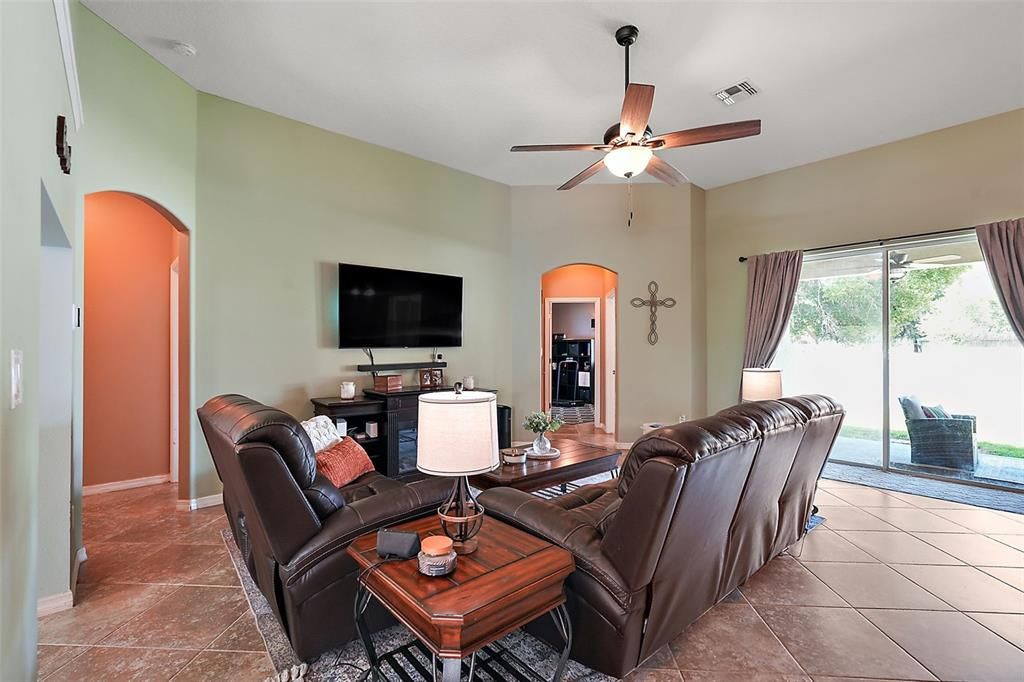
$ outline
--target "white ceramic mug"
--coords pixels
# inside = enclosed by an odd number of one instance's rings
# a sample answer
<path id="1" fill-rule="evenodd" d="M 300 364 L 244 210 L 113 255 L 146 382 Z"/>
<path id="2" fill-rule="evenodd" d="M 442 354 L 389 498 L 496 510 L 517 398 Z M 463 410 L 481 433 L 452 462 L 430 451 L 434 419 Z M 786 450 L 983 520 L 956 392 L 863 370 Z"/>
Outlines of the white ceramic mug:
<path id="1" fill-rule="evenodd" d="M 341 399 L 354 399 L 355 395 L 355 386 L 354 382 L 348 381 L 340 383 L 339 394 Z"/>
<path id="2" fill-rule="evenodd" d="M 473 390 L 475 387 L 475 377 L 472 375 L 468 375 L 462 378 L 463 388 L 466 390 Z"/>

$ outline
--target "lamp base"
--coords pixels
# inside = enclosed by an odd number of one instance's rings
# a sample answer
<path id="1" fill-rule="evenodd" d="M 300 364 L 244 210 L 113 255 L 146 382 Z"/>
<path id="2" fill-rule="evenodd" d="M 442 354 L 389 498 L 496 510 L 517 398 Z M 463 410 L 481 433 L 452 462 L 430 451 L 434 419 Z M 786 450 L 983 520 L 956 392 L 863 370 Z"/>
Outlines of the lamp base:
<path id="1" fill-rule="evenodd" d="M 477 541 L 473 539 L 468 539 L 461 542 L 453 542 L 453 548 L 456 553 L 460 555 L 465 555 L 470 554 L 476 551 L 478 547 Z"/>
<path id="2" fill-rule="evenodd" d="M 453 542 L 455 552 L 459 554 L 469 554 L 477 550 L 477 542 L 472 539 L 478 532 L 483 523 L 484 509 L 472 495 L 470 491 L 467 477 L 461 476 L 456 479 L 451 495 L 438 510 L 438 514 L 442 530 Z"/>

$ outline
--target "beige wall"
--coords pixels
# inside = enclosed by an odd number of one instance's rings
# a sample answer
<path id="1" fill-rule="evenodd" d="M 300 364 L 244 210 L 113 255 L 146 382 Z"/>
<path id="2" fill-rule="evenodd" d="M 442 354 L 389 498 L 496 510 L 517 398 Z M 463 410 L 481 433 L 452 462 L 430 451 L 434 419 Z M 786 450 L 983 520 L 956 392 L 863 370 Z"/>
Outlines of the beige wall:
<path id="1" fill-rule="evenodd" d="M 563 193 L 548 187 L 511 187 L 511 218 L 507 239 L 511 265 L 508 276 L 505 315 L 511 324 L 504 338 L 500 401 L 513 406 L 517 430 L 524 415 L 539 408 L 540 382 L 540 290 L 541 274 L 568 263 L 593 263 L 617 272 L 618 420 L 620 439 L 636 438 L 644 421 L 670 421 L 698 410 L 690 390 L 696 376 L 703 376 L 704 366 L 696 364 L 692 346 L 704 340 L 696 337 L 693 322 L 694 305 L 702 305 L 703 287 L 694 281 L 694 246 L 692 228 L 691 201 L 696 189 L 689 186 L 674 188 L 651 184 L 634 185 L 635 216 L 632 227 L 626 227 L 626 188 L 621 184 L 605 185 L 584 185 Z M 646 298 L 648 281 L 656 280 L 660 285 L 659 297 L 673 296 L 678 302 L 673 309 L 658 309 L 659 344 L 652 346 L 647 343 L 648 311 L 630 306 L 632 297 Z"/>
<path id="2" fill-rule="evenodd" d="M 396 152 L 318 129 L 213 96 L 200 94 L 197 213 L 201 228 L 193 262 L 199 296 L 195 297 L 196 394 L 199 404 L 218 393 L 239 392 L 303 418 L 311 416 L 310 397 L 336 395 L 340 380 L 354 380 L 361 389 L 371 384 L 368 375 L 356 373 L 354 366 L 367 360 L 361 351 L 337 349 L 337 263 L 348 262 L 459 275 L 464 278 L 464 347 L 445 349 L 448 379 L 474 374 L 478 386 L 501 388 L 497 347 L 508 326 L 505 247 L 509 192 L 506 186 Z M 204 444 L 195 451 L 194 470 L 198 496 L 219 492 L 221 487 Z M 376 351 L 378 363 L 429 359 L 430 349 Z M 406 383 L 415 381 L 411 371 L 405 374 Z"/>
<path id="3" fill-rule="evenodd" d="M 808 248 L 965 227 L 1024 215 L 1024 109 L 707 191 L 707 348 L 708 408 L 715 410 L 736 402 L 743 343 L 746 267 L 737 263 L 736 257 L 778 250 Z"/>

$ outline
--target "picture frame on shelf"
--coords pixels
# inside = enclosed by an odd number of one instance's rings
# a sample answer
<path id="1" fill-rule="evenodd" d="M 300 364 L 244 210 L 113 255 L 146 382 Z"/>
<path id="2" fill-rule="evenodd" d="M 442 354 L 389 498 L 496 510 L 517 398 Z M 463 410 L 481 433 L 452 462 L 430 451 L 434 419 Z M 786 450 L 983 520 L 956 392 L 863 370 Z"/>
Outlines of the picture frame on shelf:
<path id="1" fill-rule="evenodd" d="M 444 387 L 444 374 L 443 369 L 437 368 L 428 370 L 430 374 L 430 388 L 439 388 Z"/>
<path id="2" fill-rule="evenodd" d="M 419 385 L 420 389 L 428 389 L 434 387 L 432 373 L 435 370 L 427 369 L 418 369 L 418 375 Z"/>

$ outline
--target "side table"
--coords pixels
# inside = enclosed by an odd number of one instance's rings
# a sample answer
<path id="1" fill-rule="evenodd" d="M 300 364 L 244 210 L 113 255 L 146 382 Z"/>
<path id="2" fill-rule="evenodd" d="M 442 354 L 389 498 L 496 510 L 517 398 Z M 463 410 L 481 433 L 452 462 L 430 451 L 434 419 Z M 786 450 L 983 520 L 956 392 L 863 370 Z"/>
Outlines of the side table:
<path id="1" fill-rule="evenodd" d="M 557 682 L 564 672 L 572 642 L 572 631 L 565 604 L 564 582 L 574 569 L 574 560 L 570 552 L 493 518 L 486 518 L 477 536 L 478 548 L 473 554 L 459 556 L 456 571 L 445 577 L 427 577 L 418 572 L 416 559 L 383 562 L 376 553 L 376 533 L 359 537 L 346 550 L 365 571 L 357 589 L 354 608 L 357 631 L 365 647 L 371 666 L 365 675 L 383 681 L 382 666 L 399 667 L 398 654 L 409 660 L 409 652 L 400 650 L 378 656 L 363 618 L 367 607 L 374 597 L 414 634 L 435 660 L 440 657 L 443 682 L 456 682 L 460 679 L 464 658 L 470 657 L 469 672 L 471 678 L 478 661 L 494 678 L 498 666 L 507 668 L 511 663 L 501 660 L 508 652 L 492 643 L 536 618 L 549 613 L 565 644 L 553 679 Z M 438 518 L 434 515 L 394 526 L 392 530 L 417 532 L 422 537 L 442 534 Z M 436 675 L 436 667 L 430 671 L 430 679 Z M 516 669 L 522 676 L 531 672 Z M 408 677 L 404 670 L 399 676 Z"/>

